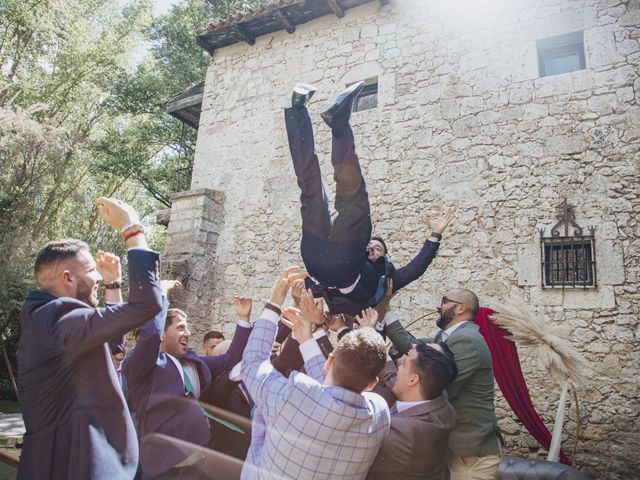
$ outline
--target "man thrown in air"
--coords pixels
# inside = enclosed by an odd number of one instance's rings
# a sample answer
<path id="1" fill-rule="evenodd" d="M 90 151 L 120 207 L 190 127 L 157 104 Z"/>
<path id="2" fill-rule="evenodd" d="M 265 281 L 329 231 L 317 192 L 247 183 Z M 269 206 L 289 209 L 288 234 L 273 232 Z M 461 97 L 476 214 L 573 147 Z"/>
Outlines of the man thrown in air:
<path id="1" fill-rule="evenodd" d="M 431 218 L 429 224 L 432 232 L 415 258 L 402 268 L 396 269 L 386 256 L 387 250 L 384 240 L 379 237 L 371 237 L 372 229 L 368 194 L 356 152 L 353 133 L 349 121 L 353 102 L 364 86 L 364 82 L 357 82 L 340 93 L 333 104 L 321 112 L 322 118 L 332 131 L 332 151 L 331 158 L 336 186 L 335 206 L 338 216 L 332 220 L 315 150 L 312 125 L 306 104 L 316 90 L 312 85 L 296 84 L 292 97 L 292 107 L 285 109 L 285 119 L 289 145 L 298 184 L 301 190 L 301 205 L 302 227 L 301 254 L 308 273 L 307 284 L 316 297 L 324 297 L 332 314 L 358 315 L 365 308 L 374 306 L 386 295 L 387 279 L 393 279 L 393 290 L 397 291 L 418 278 L 424 273 L 436 254 L 442 234 L 453 217 L 454 211 L 450 208 Z"/>

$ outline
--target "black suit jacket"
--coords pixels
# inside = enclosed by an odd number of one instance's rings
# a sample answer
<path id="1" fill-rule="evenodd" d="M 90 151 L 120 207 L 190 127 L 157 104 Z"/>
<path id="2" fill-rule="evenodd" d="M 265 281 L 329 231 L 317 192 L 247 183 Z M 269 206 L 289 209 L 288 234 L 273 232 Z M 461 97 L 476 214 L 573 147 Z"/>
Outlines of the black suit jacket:
<path id="1" fill-rule="evenodd" d="M 22 311 L 20 344 L 18 351 L 19 376 L 18 381 L 21 404 L 26 430 L 17 479 L 31 480 L 38 479 L 70 480 L 103 479 L 130 479 L 134 477 L 138 462 L 138 444 L 133 424 L 121 390 L 106 342 L 123 335 L 156 315 L 162 307 L 159 283 L 155 273 L 159 257 L 157 253 L 133 249 L 128 254 L 130 289 L 128 303 L 96 309 L 74 298 L 59 298 L 42 291 L 30 292 Z"/>

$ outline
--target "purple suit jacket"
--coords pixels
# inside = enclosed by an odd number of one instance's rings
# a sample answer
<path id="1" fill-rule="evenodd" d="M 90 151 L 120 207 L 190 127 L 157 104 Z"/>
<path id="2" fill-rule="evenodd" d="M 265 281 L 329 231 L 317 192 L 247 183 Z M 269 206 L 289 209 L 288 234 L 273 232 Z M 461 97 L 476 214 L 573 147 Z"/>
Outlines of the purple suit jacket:
<path id="1" fill-rule="evenodd" d="M 85 480 L 90 479 L 133 479 L 138 463 L 138 445 L 133 424 L 121 390 L 106 342 L 124 334 L 155 316 L 161 309 L 160 288 L 155 273 L 159 256 L 154 252 L 133 250 L 128 253 L 130 288 L 128 303 L 96 309 L 74 298 L 59 298 L 42 291 L 30 292 L 22 311 L 20 344 L 18 351 L 19 376 L 18 381 L 21 404 L 26 430 L 17 479 Z"/>
<path id="2" fill-rule="evenodd" d="M 177 448 L 168 448 L 154 439 L 152 434 L 159 433 L 205 447 L 209 442 L 211 437 L 208 420 L 203 414 L 198 402 L 191 397 L 185 395 L 184 382 L 178 369 L 172 360 L 160 350 L 168 303 L 164 298 L 164 305 L 161 313 L 142 327 L 140 339 L 125 361 L 123 370 L 128 389 L 129 406 L 135 414 L 141 443 L 140 461 L 145 477 L 159 475 L 187 458 L 190 454 Z M 212 357 L 198 356 L 192 350 L 187 353 L 186 359 L 192 361 L 197 367 L 202 393 L 216 377 L 240 361 L 250 333 L 252 329 L 238 326 L 227 354 Z"/>

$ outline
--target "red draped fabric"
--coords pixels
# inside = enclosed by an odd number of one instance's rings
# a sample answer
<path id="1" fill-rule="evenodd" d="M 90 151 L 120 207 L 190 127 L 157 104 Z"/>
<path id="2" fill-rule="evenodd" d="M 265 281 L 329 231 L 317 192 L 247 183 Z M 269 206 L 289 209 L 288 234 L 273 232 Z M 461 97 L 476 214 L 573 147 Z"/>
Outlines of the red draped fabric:
<path id="1" fill-rule="evenodd" d="M 515 343 L 505 338 L 511 333 L 492 322 L 489 317 L 496 312 L 488 308 L 481 307 L 476 320 L 480 330 L 486 341 L 491 352 L 494 376 L 502 393 L 518 418 L 531 434 L 544 448 L 548 450 L 551 442 L 552 434 L 546 427 L 533 406 L 525 380 L 523 376 Z M 571 465 L 571 461 L 562 449 L 560 455 L 560 462 L 567 465 Z"/>

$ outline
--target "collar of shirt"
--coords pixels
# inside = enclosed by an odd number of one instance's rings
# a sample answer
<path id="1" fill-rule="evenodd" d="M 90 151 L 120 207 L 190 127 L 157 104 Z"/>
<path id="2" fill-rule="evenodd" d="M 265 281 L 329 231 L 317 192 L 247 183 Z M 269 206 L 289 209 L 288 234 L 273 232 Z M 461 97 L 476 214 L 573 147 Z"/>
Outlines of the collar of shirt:
<path id="1" fill-rule="evenodd" d="M 200 390 L 200 383 L 198 374 L 197 370 L 194 365 L 190 361 L 186 360 L 179 360 L 170 354 L 166 353 L 167 357 L 169 357 L 176 366 L 178 370 L 184 386 L 184 377 L 185 373 L 188 375 L 196 394 L 196 397 L 199 398 Z"/>
<path id="2" fill-rule="evenodd" d="M 468 322 L 469 321 L 463 321 L 447 329 L 443 332 L 443 335 L 444 339 L 448 338 L 452 333 L 462 325 Z"/>
<path id="3" fill-rule="evenodd" d="M 397 400 L 395 405 L 398 412 L 398 413 L 413 407 L 424 404 L 430 402 L 430 400 L 419 401 L 415 402 L 406 402 Z"/>

